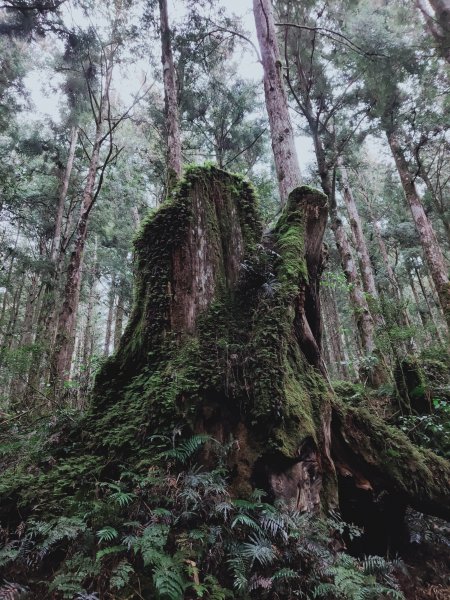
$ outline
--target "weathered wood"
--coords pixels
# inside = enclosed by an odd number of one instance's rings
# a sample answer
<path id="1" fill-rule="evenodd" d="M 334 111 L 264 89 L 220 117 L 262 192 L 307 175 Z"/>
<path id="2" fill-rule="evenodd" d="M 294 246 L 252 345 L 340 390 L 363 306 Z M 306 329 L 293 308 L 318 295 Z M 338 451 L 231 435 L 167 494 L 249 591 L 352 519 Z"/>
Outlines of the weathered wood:
<path id="1" fill-rule="evenodd" d="M 277 40 L 271 0 L 253 0 L 253 9 L 262 62 L 265 98 L 271 133 L 271 139 L 275 165 L 278 181 L 280 196 L 282 206 L 286 203 L 290 192 L 301 183 L 301 174 L 295 146 L 294 134 L 289 112 L 286 92 L 284 87 L 282 65 Z"/>

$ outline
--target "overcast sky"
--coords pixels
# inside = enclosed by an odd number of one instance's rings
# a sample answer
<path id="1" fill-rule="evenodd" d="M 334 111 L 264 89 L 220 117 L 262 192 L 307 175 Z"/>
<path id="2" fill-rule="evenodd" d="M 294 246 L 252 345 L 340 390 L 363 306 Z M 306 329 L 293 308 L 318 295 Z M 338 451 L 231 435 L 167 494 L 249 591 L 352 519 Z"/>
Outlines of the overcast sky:
<path id="1" fill-rule="evenodd" d="M 28 112 L 26 118 L 34 117 L 37 121 L 49 116 L 54 122 L 59 119 L 61 103 L 61 99 L 58 89 L 58 75 L 50 68 L 43 68 L 44 56 L 40 56 L 38 66 L 29 73 L 25 79 L 25 84 L 30 93 L 33 106 L 32 116 Z M 127 66 L 126 70 L 116 72 L 114 87 L 125 104 L 139 88 L 145 72 L 149 72 L 147 79 L 151 81 L 150 69 L 145 60 L 139 60 L 132 70 Z M 251 46 L 244 43 L 244 47 L 237 52 L 236 59 L 240 76 L 261 83 L 262 91 L 262 68 Z M 252 0 L 222 0 L 229 14 L 233 13 L 241 18 L 251 40 L 258 46 L 255 30 L 252 9 Z M 313 146 L 311 140 L 304 136 L 298 136 L 296 140 L 297 150 L 302 170 L 306 170 L 309 164 L 314 162 Z M 183 0 L 169 0 L 170 18 L 174 21 L 183 17 Z M 68 23 L 76 23 L 85 20 L 81 13 L 77 12 L 69 1 L 65 6 L 65 17 Z"/>

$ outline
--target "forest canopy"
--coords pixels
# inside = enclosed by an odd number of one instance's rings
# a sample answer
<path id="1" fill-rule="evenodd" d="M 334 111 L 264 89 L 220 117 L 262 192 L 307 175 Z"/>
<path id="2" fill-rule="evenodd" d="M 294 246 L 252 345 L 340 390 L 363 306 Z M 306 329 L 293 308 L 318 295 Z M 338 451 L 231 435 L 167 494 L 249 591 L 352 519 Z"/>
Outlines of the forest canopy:
<path id="1" fill-rule="evenodd" d="M 374 599 L 438 600 L 450 597 L 450 281 L 450 0 L 170 0 L 3 0 L 0 15 L 0 599 L 108 600 L 113 599 Z"/>

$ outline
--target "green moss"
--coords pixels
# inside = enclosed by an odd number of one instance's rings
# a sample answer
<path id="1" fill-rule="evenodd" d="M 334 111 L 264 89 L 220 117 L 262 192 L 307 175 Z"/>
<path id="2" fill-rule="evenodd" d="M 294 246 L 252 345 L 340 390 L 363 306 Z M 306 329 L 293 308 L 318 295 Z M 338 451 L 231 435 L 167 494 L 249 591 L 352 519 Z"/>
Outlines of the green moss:
<path id="1" fill-rule="evenodd" d="M 321 445 L 323 411 L 328 409 L 330 393 L 324 382 L 301 354 L 294 332 L 294 300 L 307 276 L 304 249 L 305 218 L 302 206 L 305 196 L 318 193 L 304 186 L 292 194 L 273 231 L 268 249 L 261 245 L 262 230 L 252 187 L 241 179 L 211 166 L 187 168 L 186 175 L 161 208 L 146 219 L 135 241 L 136 277 L 134 308 L 117 354 L 107 361 L 98 376 L 92 402 L 83 424 L 83 434 L 48 473 L 40 473 L 39 482 L 45 496 L 56 485 L 54 499 L 74 493 L 74 482 L 81 481 L 87 490 L 102 467 L 112 470 L 119 463 L 137 464 L 145 460 L 149 439 L 156 434 L 172 436 L 174 430 L 181 428 L 183 435 L 190 435 L 203 420 L 205 412 L 216 412 L 225 432 L 239 437 L 243 431 L 235 429 L 236 422 L 252 434 L 241 445 L 241 465 L 248 463 L 245 476 L 235 489 L 248 488 L 251 466 L 261 454 L 274 449 L 288 457 L 295 456 L 306 437 Z M 185 333 L 173 331 L 171 325 L 173 256 L 191 230 L 198 204 L 211 257 L 225 255 L 236 242 L 232 223 L 239 223 L 243 249 L 241 277 L 232 287 L 227 286 L 227 274 L 219 267 L 225 261 L 217 260 L 213 301 L 197 318 L 195 328 Z M 87 454 L 93 458 L 84 462 L 91 478 L 75 457 Z M 64 483 L 58 487 L 56 481 L 59 476 Z"/>
<path id="2" fill-rule="evenodd" d="M 362 458 L 375 472 L 382 473 L 384 478 L 389 481 L 391 490 L 396 493 L 404 495 L 414 503 L 421 502 L 437 503 L 445 507 L 445 499 L 448 492 L 448 482 L 450 478 L 450 469 L 448 461 L 427 450 L 416 448 L 402 431 L 395 427 L 387 425 L 384 421 L 366 409 L 351 407 L 335 401 L 334 406 L 335 416 L 339 420 L 341 432 L 354 453 Z"/>

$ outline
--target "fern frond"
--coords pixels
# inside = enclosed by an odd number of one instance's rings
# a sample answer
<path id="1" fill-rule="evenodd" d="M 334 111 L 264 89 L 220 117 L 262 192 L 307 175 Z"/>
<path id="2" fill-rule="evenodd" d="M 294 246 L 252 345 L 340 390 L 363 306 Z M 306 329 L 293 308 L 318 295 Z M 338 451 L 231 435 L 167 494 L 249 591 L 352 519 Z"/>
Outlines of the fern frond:
<path id="1" fill-rule="evenodd" d="M 166 555 L 153 572 L 153 582 L 156 590 L 161 598 L 165 600 L 183 600 L 184 596 L 184 591 L 186 587 L 186 582 L 185 582 L 181 572 L 181 565 L 176 564 L 173 558 Z"/>
<path id="2" fill-rule="evenodd" d="M 271 543 L 268 539 L 259 535 L 250 536 L 251 542 L 244 542 L 242 545 L 242 556 L 252 564 L 256 561 L 263 567 L 271 564 L 275 559 L 275 553 Z"/>
<path id="3" fill-rule="evenodd" d="M 233 520 L 231 524 L 231 529 L 234 529 L 237 525 L 241 526 L 243 525 L 257 532 L 263 533 L 261 528 L 251 517 L 246 514 L 241 513 L 237 515 Z"/>
<path id="4" fill-rule="evenodd" d="M 117 538 L 119 534 L 118 535 L 118 531 L 115 528 L 110 526 L 107 526 L 96 532 L 96 536 L 97 536 L 100 543 L 103 542 L 110 542 Z"/>
<path id="5" fill-rule="evenodd" d="M 129 583 L 131 576 L 134 572 L 132 565 L 126 560 L 122 560 L 115 568 L 112 573 L 110 579 L 109 583 L 111 589 L 118 590 L 122 589 Z"/>
<path id="6" fill-rule="evenodd" d="M 122 552 L 126 550 L 126 546 L 122 545 L 117 545 L 115 546 L 111 546 L 104 548 L 100 550 L 96 553 L 96 561 L 100 561 L 103 557 L 108 556 L 112 554 L 116 554 Z"/>
<path id="7" fill-rule="evenodd" d="M 184 464 L 190 459 L 201 446 L 212 439 L 211 436 L 204 434 L 198 434 L 193 436 L 192 436 L 175 447 L 160 453 L 160 458 L 168 459 L 172 459 Z"/>

